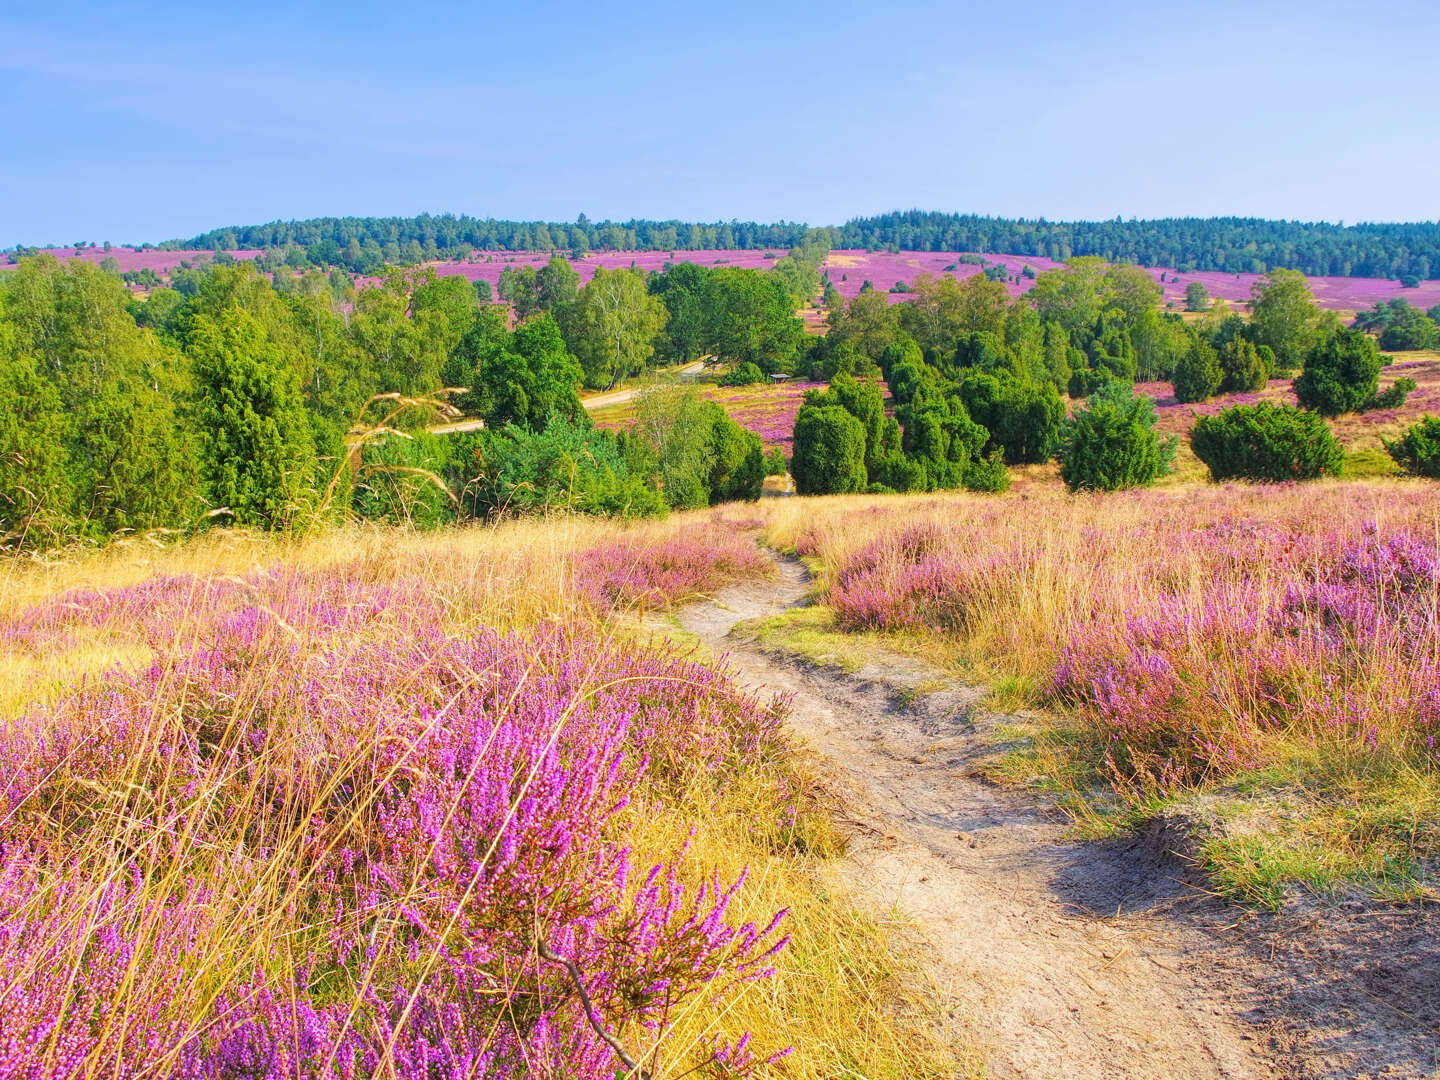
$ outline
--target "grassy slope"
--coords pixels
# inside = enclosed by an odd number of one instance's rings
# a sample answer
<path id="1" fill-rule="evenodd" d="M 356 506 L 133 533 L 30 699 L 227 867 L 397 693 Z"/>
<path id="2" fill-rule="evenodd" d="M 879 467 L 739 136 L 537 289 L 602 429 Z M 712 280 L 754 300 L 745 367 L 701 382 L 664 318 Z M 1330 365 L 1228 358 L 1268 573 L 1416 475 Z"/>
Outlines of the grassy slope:
<path id="1" fill-rule="evenodd" d="M 749 879 L 728 916 L 733 925 L 788 908 L 791 943 L 778 957 L 776 976 L 749 984 L 721 1010 L 695 1008 L 677 1018 L 663 1053 L 649 1063 L 656 1077 L 680 1072 L 704 1040 L 752 1030 L 764 1048 L 792 1046 L 795 1051 L 766 1072 L 794 1077 L 955 1075 L 951 1048 L 941 1049 L 918 1015 L 906 927 L 866 913 L 848 900 L 833 868 L 844 847 L 799 760 L 786 758 L 744 775 L 719 793 L 708 786 L 656 803 L 642 787 L 616 824 L 639 865 L 674 857 L 675 836 L 693 835 L 680 867 L 691 888 L 715 874 L 730 882 L 748 865 Z M 297 541 L 218 531 L 166 549 L 135 542 L 33 563 L 10 561 L 0 571 L 0 624 L 15 626 L 29 610 L 80 589 L 118 590 L 177 575 L 192 575 L 200 582 L 256 582 L 275 570 L 345 592 L 370 586 L 414 588 L 443 612 L 440 630 L 468 632 L 484 627 L 523 630 L 557 620 L 583 626 L 595 618 L 575 576 L 584 551 L 603 550 L 607 565 L 625 551 L 641 552 L 682 532 L 704 540 L 709 515 L 687 515 L 630 529 L 594 520 L 556 520 L 419 535 L 391 529 L 353 529 Z M 10 730 L 29 702 L 61 702 L 84 680 L 93 686 L 166 659 L 188 640 L 203 640 L 211 612 L 186 612 L 177 624 L 141 632 L 132 618 L 111 617 L 81 598 L 67 608 L 68 631 L 37 649 L 0 641 L 0 731 Z M 249 939 L 263 956 L 302 928 L 287 924 L 285 908 L 262 929 L 251 926 L 252 912 L 237 912 L 224 940 L 200 942 L 225 956 Z M 799 796 L 801 810 L 782 845 L 756 828 L 756 812 L 778 777 Z M 255 679 L 284 678 L 283 653 L 256 656 Z M 636 639 L 622 620 L 608 625 L 623 641 Z M 382 621 L 370 633 L 409 635 Z M 297 631 L 310 648 L 308 628 Z"/>

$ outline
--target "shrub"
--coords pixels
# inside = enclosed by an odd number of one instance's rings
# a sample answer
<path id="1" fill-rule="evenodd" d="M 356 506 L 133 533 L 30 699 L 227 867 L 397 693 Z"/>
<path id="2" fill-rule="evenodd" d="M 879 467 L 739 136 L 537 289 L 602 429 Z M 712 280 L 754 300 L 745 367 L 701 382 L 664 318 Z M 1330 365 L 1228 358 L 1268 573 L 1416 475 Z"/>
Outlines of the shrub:
<path id="1" fill-rule="evenodd" d="M 1058 445 L 1066 411 L 1055 388 L 1048 383 L 1036 383 L 1016 378 L 1005 373 L 995 375 L 973 371 L 961 382 L 960 395 L 971 418 L 989 431 L 988 451 L 1001 450 L 1006 464 L 1039 463 L 1049 459 Z"/>
<path id="2" fill-rule="evenodd" d="M 865 460 L 866 436 L 864 426 L 849 411 L 838 405 L 805 405 L 798 412 L 794 433 L 794 445 L 791 469 L 797 492 L 804 494 L 852 493 L 863 490 L 867 483 Z"/>
<path id="3" fill-rule="evenodd" d="M 1361 330 L 1343 329 L 1316 345 L 1307 355 L 1302 373 L 1295 381 L 1294 390 L 1301 406 L 1329 417 L 1359 411 L 1375 396 L 1381 360 L 1377 344 Z"/>
<path id="4" fill-rule="evenodd" d="M 235 306 L 214 319 L 206 315 L 196 315 L 189 339 L 199 397 L 197 420 L 206 437 L 202 469 L 207 493 L 214 507 L 227 507 L 235 524 L 282 528 L 296 519 L 313 493 L 311 485 L 315 459 L 314 441 L 293 364 L 254 318 Z"/>
<path id="5" fill-rule="evenodd" d="M 1075 367 L 1068 378 L 1067 391 L 1071 398 L 1087 398 L 1097 392 L 1103 387 L 1114 380 L 1110 372 L 1104 369 L 1092 369 L 1085 367 Z M 1078 353 L 1080 350 L 1071 350 Z M 1083 358 L 1083 353 L 1078 354 Z"/>
<path id="6" fill-rule="evenodd" d="M 1375 395 L 1364 406 L 1362 411 L 1367 411 L 1375 409 L 1396 409 L 1403 406 L 1408 397 L 1409 393 L 1416 389 L 1417 385 L 1414 380 L 1407 378 L 1400 378 L 1386 390 Z"/>
<path id="7" fill-rule="evenodd" d="M 353 509 L 362 517 L 394 523 L 404 523 L 421 528 L 432 528 L 454 521 L 455 501 L 442 478 L 451 460 L 451 439 L 421 432 L 413 437 L 390 436 L 368 442 L 361 452 L 361 464 L 353 495 Z"/>
<path id="8" fill-rule="evenodd" d="M 1066 426 L 1059 454 L 1062 478 L 1071 490 L 1113 491 L 1149 485 L 1158 476 L 1168 472 L 1175 448 L 1174 437 L 1161 440 L 1154 429 L 1156 419 L 1153 400 L 1120 383 L 1112 383 L 1096 393 Z"/>
<path id="9" fill-rule="evenodd" d="M 1172 378 L 1172 383 L 1177 401 L 1184 403 L 1203 402 L 1215 394 L 1223 384 L 1225 377 L 1217 352 L 1210 343 L 1202 337 L 1196 335 L 1191 341 L 1190 346 L 1177 362 Z"/>
<path id="10" fill-rule="evenodd" d="M 1216 415 L 1200 419 L 1191 431 L 1191 449 L 1208 468 L 1216 481 L 1234 479 L 1277 482 L 1312 479 L 1341 473 L 1345 453 L 1321 415 L 1284 404 L 1261 402 L 1253 406 L 1235 406 Z"/>
<path id="11" fill-rule="evenodd" d="M 1268 367 L 1254 344 L 1241 337 L 1236 337 L 1228 341 L 1219 352 L 1218 361 L 1223 374 L 1220 391 L 1230 393 L 1253 393 L 1263 389 L 1268 381 Z"/>
<path id="12" fill-rule="evenodd" d="M 721 406 L 713 402 L 706 402 L 712 423 L 710 439 L 711 470 L 708 478 L 709 502 L 713 505 L 720 502 L 738 500 L 754 501 L 760 497 L 766 470 L 760 437 L 741 426 L 729 416 Z"/>
<path id="13" fill-rule="evenodd" d="M 1408 474 L 1436 479 L 1440 479 L 1440 417 L 1432 417 L 1428 414 L 1412 426 L 1395 442 L 1384 441 L 1385 450 L 1400 468 Z"/>
<path id="14" fill-rule="evenodd" d="M 747 361 L 740 364 L 731 371 L 718 379 L 718 385 L 726 387 L 735 387 L 751 385 L 764 382 L 766 377 L 759 367 L 752 362 Z"/>
<path id="15" fill-rule="evenodd" d="M 764 454 L 765 476 L 782 476 L 787 473 L 788 467 L 783 450 L 779 447 L 774 447 Z"/>
<path id="16" fill-rule="evenodd" d="M 668 505 L 647 470 L 633 469 L 624 444 L 607 432 L 590 429 L 584 421 L 571 421 L 557 416 L 539 433 L 510 425 L 490 436 L 480 478 L 466 488 L 466 499 L 476 511 L 505 514 L 557 510 L 630 518 L 665 514 Z"/>
<path id="17" fill-rule="evenodd" d="M 1009 489 L 1011 481 L 1000 450 L 994 450 L 986 457 L 973 460 L 964 472 L 964 487 L 971 491 L 991 493 L 1003 493 Z"/>

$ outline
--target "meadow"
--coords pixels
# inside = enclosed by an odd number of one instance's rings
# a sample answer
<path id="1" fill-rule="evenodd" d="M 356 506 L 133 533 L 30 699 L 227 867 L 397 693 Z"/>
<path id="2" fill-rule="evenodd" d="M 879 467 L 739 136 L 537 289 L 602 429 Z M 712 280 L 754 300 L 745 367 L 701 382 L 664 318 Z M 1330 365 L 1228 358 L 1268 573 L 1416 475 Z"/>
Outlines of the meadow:
<path id="1" fill-rule="evenodd" d="M 786 703 L 737 688 L 720 665 L 654 637 L 634 616 L 773 571 L 748 526 L 705 513 L 631 529 L 588 519 L 557 519 L 421 535 L 398 529 L 338 529 L 307 540 L 218 531 L 166 548 L 142 541 L 6 564 L 0 598 L 0 755 L 6 763 L 0 826 L 1 1075 L 10 1076 L 591 1076 L 640 1075 L 921 1076 L 953 1073 L 923 1022 L 902 1018 L 914 985 L 903 929 L 851 904 L 832 869 L 844 845 L 783 728 Z"/>
<path id="2" fill-rule="evenodd" d="M 818 608 L 781 617 L 765 630 L 769 641 L 842 657 L 881 648 L 919 655 L 968 681 L 988 686 L 993 707 L 1013 715 L 1011 748 L 992 762 L 993 775 L 1061 798 L 1083 830 L 1099 836 L 1166 814 L 1184 821 L 1219 889 L 1249 902 L 1278 905 L 1291 887 L 1354 888 L 1389 899 L 1433 897 L 1440 767 L 1440 502 L 1424 481 L 1376 481 L 1298 486 L 1229 485 L 1076 497 L 1042 486 L 1000 498 L 967 495 L 763 501 L 768 542 L 804 557 L 816 571 Z"/>
<path id="3" fill-rule="evenodd" d="M 696 383 L 696 391 L 701 397 L 721 404 L 729 416 L 743 427 L 759 435 L 765 449 L 780 448 L 789 459 L 792 453 L 795 418 L 807 391 L 824 389 L 826 384 L 797 380 L 777 384 L 768 382 L 746 387 L 724 387 L 711 383 Z M 617 429 L 629 426 L 634 421 L 635 405 L 633 401 L 594 410 L 591 415 L 597 427 Z"/>

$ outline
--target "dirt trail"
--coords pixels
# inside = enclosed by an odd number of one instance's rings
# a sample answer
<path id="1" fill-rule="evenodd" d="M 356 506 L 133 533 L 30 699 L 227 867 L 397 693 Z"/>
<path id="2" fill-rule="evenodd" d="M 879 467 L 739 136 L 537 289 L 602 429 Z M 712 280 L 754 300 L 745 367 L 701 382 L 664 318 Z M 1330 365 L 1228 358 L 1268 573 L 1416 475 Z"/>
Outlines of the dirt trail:
<path id="1" fill-rule="evenodd" d="M 911 915 L 933 948 L 933 980 L 954 1014 L 973 1018 L 988 1054 L 988 1075 L 998 1078 L 1231 1078 L 1430 1075 L 1435 1027 L 1423 1016 L 1417 1029 L 1398 1034 L 1363 1013 L 1369 989 L 1303 1002 L 1302 982 L 1325 982 L 1308 953 L 1293 957 L 1267 937 L 1268 962 L 1257 957 L 1257 941 L 1233 927 L 1240 912 L 1205 898 L 1186 878 L 1188 863 L 1171 853 L 1174 838 L 1158 832 L 1119 844 L 1081 844 L 1066 840 L 1062 822 L 1028 795 L 1002 789 L 975 776 L 974 760 L 994 747 L 993 718 L 977 707 L 981 691 L 964 687 L 926 693 L 936 674 L 913 661 L 886 655 L 851 674 L 774 656 L 729 635 L 736 625 L 801 603 L 810 586 L 802 565 L 781 560 L 777 582 L 738 586 L 679 612 L 679 623 L 729 659 L 742 682 L 793 695 L 792 729 L 822 755 L 847 808 L 855 839 L 848 861 L 851 881 L 873 903 Z M 1434 997 L 1435 982 L 1422 978 L 1417 993 Z"/>

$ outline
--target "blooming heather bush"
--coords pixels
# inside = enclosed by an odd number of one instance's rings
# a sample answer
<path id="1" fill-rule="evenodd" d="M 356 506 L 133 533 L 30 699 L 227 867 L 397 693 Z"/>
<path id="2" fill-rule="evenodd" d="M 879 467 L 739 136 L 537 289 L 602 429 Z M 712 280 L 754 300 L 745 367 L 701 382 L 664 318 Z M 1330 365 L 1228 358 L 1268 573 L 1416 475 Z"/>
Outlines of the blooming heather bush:
<path id="1" fill-rule="evenodd" d="M 409 585 L 358 587 L 322 575 L 272 573 L 216 583 L 178 578 L 34 608 L 6 627 L 12 648 L 132 617 L 155 646 L 155 660 L 134 673 L 113 672 L 0 725 L 0 1076 L 612 1077 L 625 1070 L 607 1037 L 639 1056 L 659 1044 L 690 1003 L 716 1004 L 740 984 L 766 975 L 779 923 L 737 925 L 726 915 L 744 879 L 686 885 L 684 835 L 664 862 L 638 865 L 626 844 L 626 805 L 639 798 L 652 808 L 761 767 L 777 750 L 779 710 L 736 691 L 724 674 L 657 651 L 621 651 L 589 630 L 551 623 L 529 633 L 453 632 Z M 677 1061 L 729 1075 L 756 1063 L 747 1039 L 677 1049 Z M 757 828 L 783 829 L 794 815 L 789 789 L 778 775 L 755 805 Z"/>
<path id="2" fill-rule="evenodd" d="M 1295 744 L 1395 755 L 1428 768 L 1440 763 L 1437 747 L 1440 693 L 1440 554 L 1434 539 L 1434 503 L 1419 489 L 1367 493 L 1362 489 L 1336 489 L 1310 499 L 1287 487 L 1188 494 L 1184 502 L 1141 492 L 1099 505 L 1062 503 L 1019 516 L 1007 508 L 969 505 L 936 521 L 897 522 L 838 563 L 826 599 L 848 630 L 930 630 L 971 645 L 985 662 L 1033 676 L 1047 697 L 1083 721 L 1118 779 L 1170 788 L 1273 762 Z M 813 521 L 801 538 L 808 550 L 822 554 L 833 540 Z M 1377 527 L 1373 515 L 1383 505 L 1387 524 Z"/>
<path id="3" fill-rule="evenodd" d="M 597 610 L 605 611 L 633 606 L 662 606 L 707 593 L 738 580 L 772 576 L 773 566 L 752 541 L 731 528 L 715 524 L 689 526 L 660 538 L 645 535 L 633 536 L 581 553 L 576 566 L 577 589 Z"/>

